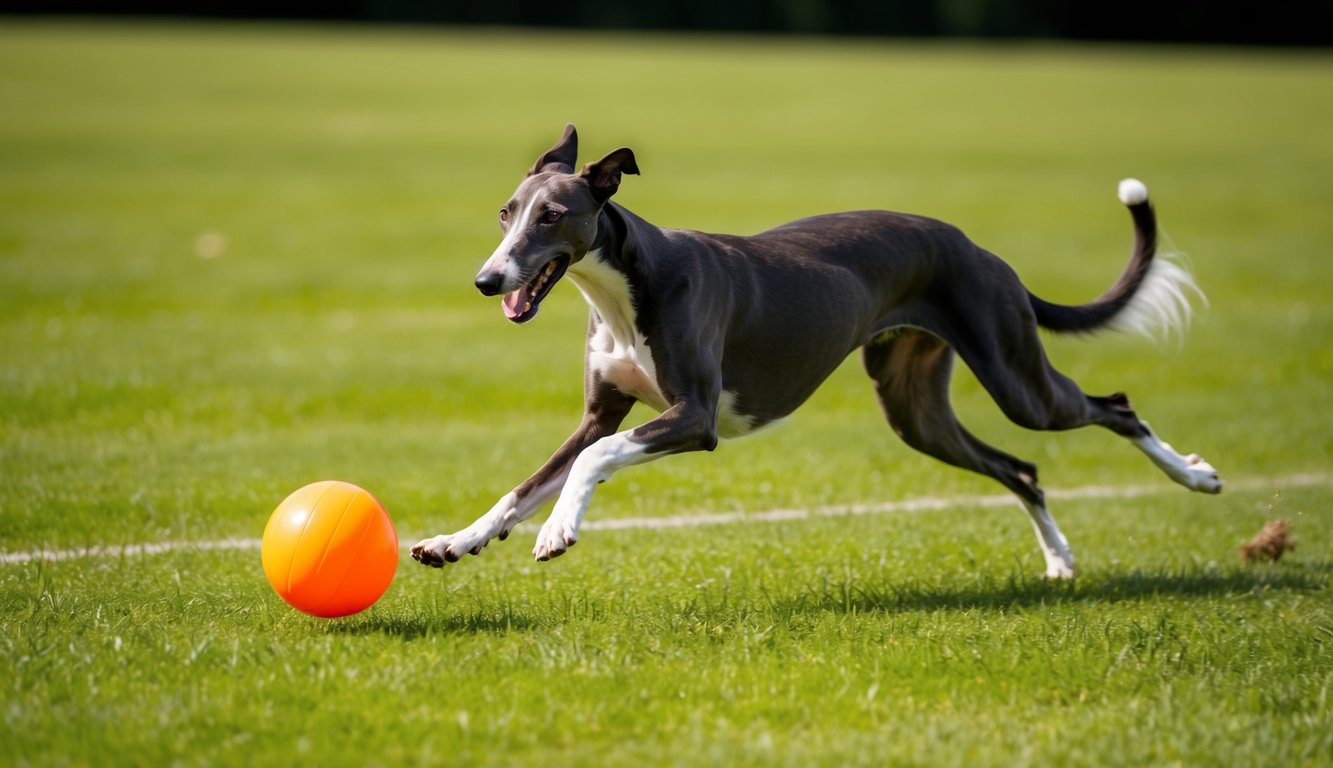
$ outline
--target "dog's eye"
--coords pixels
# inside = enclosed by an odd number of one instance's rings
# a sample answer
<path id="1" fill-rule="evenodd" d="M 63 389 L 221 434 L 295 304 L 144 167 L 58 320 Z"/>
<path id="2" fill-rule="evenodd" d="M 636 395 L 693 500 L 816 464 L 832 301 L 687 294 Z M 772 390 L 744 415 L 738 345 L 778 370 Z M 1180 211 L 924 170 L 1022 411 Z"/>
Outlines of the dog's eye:
<path id="1" fill-rule="evenodd" d="M 509 216 L 509 212 L 507 208 L 502 208 L 499 212 L 499 220 L 501 224 L 507 223 Z"/>
<path id="2" fill-rule="evenodd" d="M 545 211 L 540 221 L 546 224 L 554 224 L 563 216 L 562 212 L 553 209 Z"/>

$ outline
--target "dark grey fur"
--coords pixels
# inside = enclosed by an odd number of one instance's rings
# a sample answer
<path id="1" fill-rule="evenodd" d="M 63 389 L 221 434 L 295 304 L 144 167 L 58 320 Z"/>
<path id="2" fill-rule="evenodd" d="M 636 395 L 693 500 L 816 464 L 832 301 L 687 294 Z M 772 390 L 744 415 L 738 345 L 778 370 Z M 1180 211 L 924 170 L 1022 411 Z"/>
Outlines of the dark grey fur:
<path id="1" fill-rule="evenodd" d="M 848 212 L 802 219 L 747 237 L 658 228 L 610 200 L 625 173 L 639 172 L 632 150 L 621 148 L 574 174 L 577 138 L 572 124 L 553 148 L 540 157 L 505 209 L 505 221 L 530 202 L 553 212 L 556 219 L 513 234 L 508 256 L 523 266 L 517 278 L 484 268 L 476 286 L 488 296 L 515 290 L 555 260 L 556 278 L 592 251 L 628 280 L 636 313 L 635 322 L 651 351 L 666 411 L 628 434 L 654 454 L 713 449 L 718 441 L 719 400 L 724 389 L 735 395 L 734 407 L 756 427 L 791 414 L 857 348 L 891 426 L 910 446 L 945 462 L 993 477 L 1031 505 L 1044 505 L 1035 466 L 982 443 L 957 422 L 947 396 L 955 353 L 969 366 L 1009 419 L 1030 429 L 1063 430 L 1096 424 L 1132 439 L 1151 435 L 1123 394 L 1091 397 L 1049 364 L 1037 328 L 1079 333 L 1101 329 L 1135 297 L 1155 255 L 1155 217 L 1148 201 L 1130 206 L 1137 240 L 1125 274 L 1102 298 L 1082 306 L 1051 305 L 1028 292 L 1010 267 L 947 223 L 919 216 L 877 211 Z M 582 425 L 542 468 L 515 490 L 519 499 L 562 482 L 576 457 L 593 443 L 616 432 L 635 400 L 588 370 Z M 458 557 L 446 546 L 440 554 L 417 548 L 413 555 L 433 566 Z M 535 295 L 520 323 L 533 316 L 554 279 Z M 508 521 L 498 535 L 503 538 L 514 524 Z"/>

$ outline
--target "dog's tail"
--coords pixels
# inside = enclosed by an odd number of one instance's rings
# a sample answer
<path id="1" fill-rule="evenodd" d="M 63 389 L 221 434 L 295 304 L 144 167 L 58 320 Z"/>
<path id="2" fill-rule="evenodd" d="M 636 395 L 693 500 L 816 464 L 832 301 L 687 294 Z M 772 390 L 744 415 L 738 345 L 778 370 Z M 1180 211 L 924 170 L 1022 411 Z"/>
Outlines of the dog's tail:
<path id="1" fill-rule="evenodd" d="M 1129 209 L 1135 226 L 1135 243 L 1130 262 L 1116 283 L 1101 296 L 1090 303 L 1077 306 L 1053 304 L 1029 294 L 1039 326 L 1060 333 L 1088 333 L 1104 329 L 1136 332 L 1154 339 L 1167 338 L 1188 328 L 1193 309 L 1190 298 L 1206 299 L 1177 253 L 1158 251 L 1156 218 L 1145 184 L 1135 179 L 1125 179 L 1119 183 L 1118 197 Z"/>

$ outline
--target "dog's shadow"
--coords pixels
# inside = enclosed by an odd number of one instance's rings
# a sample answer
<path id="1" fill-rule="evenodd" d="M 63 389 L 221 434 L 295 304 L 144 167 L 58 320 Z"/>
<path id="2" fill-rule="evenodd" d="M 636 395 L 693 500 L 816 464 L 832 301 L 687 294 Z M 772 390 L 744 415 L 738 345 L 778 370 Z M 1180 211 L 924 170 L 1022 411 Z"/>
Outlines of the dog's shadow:
<path id="1" fill-rule="evenodd" d="M 1130 603 L 1165 597 L 1196 598 L 1318 591 L 1328 588 L 1333 563 L 1321 560 L 1237 568 L 1147 571 L 1137 570 L 1090 575 L 1071 582 L 1051 581 L 1031 576 L 978 579 L 965 583 L 924 584 L 915 582 L 871 583 L 854 579 L 843 585 L 826 585 L 767 600 L 775 621 L 798 614 L 835 613 L 900 613 L 923 611 L 1005 610 L 1063 604 Z M 375 610 L 324 625 L 330 634 L 363 636 L 378 635 L 407 642 L 437 636 L 460 635 L 495 635 L 533 630 L 550 622 L 513 607 L 498 611 L 468 610 L 426 610 L 410 605 L 388 610 Z"/>
<path id="2" fill-rule="evenodd" d="M 1276 592 L 1311 592 L 1327 589 L 1332 565 L 1327 561 L 1306 562 L 1225 569 L 1190 569 L 1149 572 L 1137 570 L 1087 576 L 1071 582 L 1047 580 L 1039 577 L 981 580 L 965 584 L 851 584 L 835 590 L 812 591 L 794 598 L 787 608 L 836 612 L 878 612 L 998 610 L 1060 604 L 1123 603 L 1144 601 L 1162 597 L 1191 598 L 1266 594 Z"/>

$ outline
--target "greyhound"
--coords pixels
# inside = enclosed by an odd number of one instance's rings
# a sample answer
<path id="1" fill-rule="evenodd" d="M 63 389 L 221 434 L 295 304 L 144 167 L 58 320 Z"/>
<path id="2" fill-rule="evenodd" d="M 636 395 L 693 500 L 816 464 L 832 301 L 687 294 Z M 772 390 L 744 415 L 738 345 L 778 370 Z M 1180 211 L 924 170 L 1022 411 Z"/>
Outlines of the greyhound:
<path id="1" fill-rule="evenodd" d="M 469 526 L 453 534 L 424 539 L 410 550 L 417 562 L 436 567 L 480 551 L 557 496 L 553 511 L 538 533 L 533 555 L 544 562 L 573 546 L 596 486 L 623 468 L 685 451 L 714 450 L 720 439 L 740 437 L 788 416 L 858 347 L 891 428 L 910 446 L 949 464 L 990 476 L 1017 495 L 1035 528 L 1049 578 L 1070 579 L 1076 573 L 1071 549 L 1046 507 L 1034 465 L 984 444 L 959 424 L 947 398 L 955 354 L 966 363 L 1009 419 L 1030 430 L 1064 430 L 1096 424 L 1126 438 L 1177 483 L 1197 492 L 1218 493 L 1222 484 L 1215 469 L 1197 455 L 1180 455 L 1137 417 L 1126 395 L 1089 396 L 1048 362 L 1037 329 L 1082 335 L 1102 329 L 1171 330 L 1187 324 L 1196 287 L 1188 271 L 1156 253 L 1156 219 L 1144 185 L 1133 178 L 1122 181 L 1117 192 L 1135 223 L 1135 243 L 1128 267 L 1113 286 L 1091 303 L 1071 307 L 1050 303 L 1028 293 L 1011 267 L 948 224 L 925 217 L 880 211 L 838 213 L 802 219 L 747 237 L 658 228 L 612 201 L 624 174 L 639 174 L 633 150 L 620 147 L 576 173 L 577 133 L 569 124 L 557 143 L 538 158 L 498 216 L 503 239 L 476 276 L 475 285 L 485 296 L 500 296 L 504 315 L 514 323 L 530 322 L 554 286 L 567 275 L 591 306 L 585 353 L 584 410 L 581 424 L 545 464 Z M 617 431 L 637 400 L 661 414 L 634 429 Z"/>

